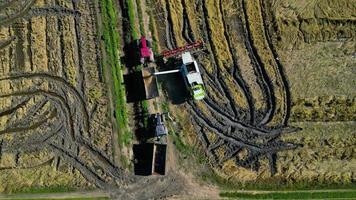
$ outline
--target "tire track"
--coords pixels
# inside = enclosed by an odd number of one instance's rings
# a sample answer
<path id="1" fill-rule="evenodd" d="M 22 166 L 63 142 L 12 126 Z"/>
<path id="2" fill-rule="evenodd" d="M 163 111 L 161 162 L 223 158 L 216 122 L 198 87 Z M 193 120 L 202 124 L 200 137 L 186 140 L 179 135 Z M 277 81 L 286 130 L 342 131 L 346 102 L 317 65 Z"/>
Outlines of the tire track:
<path id="1" fill-rule="evenodd" d="M 71 85 L 62 78 L 57 76 L 55 76 L 45 73 L 22 73 L 20 74 L 12 74 L 11 76 L 7 77 L 0 77 L 0 81 L 9 80 L 14 81 L 22 79 L 44 79 L 48 81 L 48 83 L 54 84 L 58 87 L 59 85 L 59 89 L 57 88 L 51 88 L 54 90 L 53 94 L 57 96 L 56 92 L 60 93 L 60 89 L 67 92 L 63 92 L 72 94 L 79 107 L 78 107 L 82 112 L 83 116 L 84 120 L 79 120 L 83 122 L 84 129 L 87 131 L 89 128 L 89 116 L 84 99 L 74 86 Z M 66 101 L 63 96 L 61 98 L 64 99 L 64 103 Z M 76 107 L 71 108 L 76 110 Z"/>
<path id="2" fill-rule="evenodd" d="M 11 108 L 3 109 L 0 111 L 0 117 L 7 115 L 13 114 L 17 109 L 21 108 L 29 102 L 30 98 L 26 98 L 23 100 L 20 101 L 22 102 L 15 104 L 17 105 L 13 105 L 13 104 L 9 107 Z"/>
<path id="3" fill-rule="evenodd" d="M 4 143 L 3 146 L 3 151 L 10 152 L 16 152 L 20 151 L 25 152 L 32 152 L 36 150 L 43 149 L 43 145 L 45 144 L 56 135 L 61 131 L 63 130 L 63 120 L 62 120 L 64 117 L 62 113 L 58 112 L 51 114 L 54 115 L 55 113 L 57 120 L 54 119 L 50 121 L 45 123 L 48 125 L 42 128 L 37 127 L 36 130 L 40 130 L 39 131 L 31 133 L 31 137 L 23 141 L 22 134 L 18 135 L 19 139 L 15 134 L 15 138 L 12 144 L 8 143 Z M 28 129 L 24 130 L 15 130 L 17 131 L 10 134 L 14 134 L 17 132 L 22 131 L 28 131 Z M 49 130 L 47 130 L 46 127 L 56 127 Z M 48 121 L 49 117 L 42 121 Z M 28 117 L 28 114 L 27 116 L 24 117 Z"/>
<path id="4" fill-rule="evenodd" d="M 46 113 L 46 110 L 43 114 L 37 112 L 40 112 L 49 101 L 48 102 L 47 98 L 44 98 L 43 100 L 37 103 L 37 104 L 26 111 L 25 116 L 20 119 L 14 120 L 14 122 L 8 122 L 8 127 L 12 127 L 23 126 L 30 123 L 36 119 L 36 115 L 37 116 L 40 116 L 38 118 L 42 116 L 43 117 L 48 112 L 54 112 L 54 111 L 58 113 L 56 107 L 52 108 L 50 108 Z"/>
<path id="5" fill-rule="evenodd" d="M 0 4 L 0 11 L 6 8 L 11 6 L 19 0 L 9 0 L 11 1 L 3 2 Z"/>
<path id="6" fill-rule="evenodd" d="M 28 46 L 32 46 L 32 32 L 33 32 L 31 24 L 32 23 L 30 19 L 27 24 L 27 31 L 28 29 L 27 38 Z M 31 48 L 27 48 L 27 54 L 29 58 L 29 61 L 31 70 L 33 70 L 34 66 L 33 59 L 32 60 L 33 56 L 33 53 Z"/>
<path id="7" fill-rule="evenodd" d="M 274 90 L 272 82 L 267 73 L 265 70 L 264 65 L 255 48 L 252 44 L 253 44 L 252 40 L 252 36 L 250 28 L 248 25 L 248 18 L 247 9 L 246 11 L 244 0 L 240 0 L 239 2 L 242 10 L 243 16 L 244 21 L 245 19 L 245 29 L 244 27 L 245 33 L 246 39 L 247 39 L 245 44 L 250 56 L 257 73 L 257 77 L 260 77 L 261 84 L 263 87 L 263 91 L 265 91 L 265 93 L 267 101 L 267 112 L 265 113 L 263 119 L 257 124 L 266 124 L 272 119 L 275 112 L 276 106 L 276 102 Z"/>
<path id="8" fill-rule="evenodd" d="M 0 18 L 0 26 L 4 26 L 9 24 L 10 23 L 23 16 L 27 13 L 34 4 L 35 2 L 35 0 L 27 0 L 25 4 L 17 13 L 5 18 Z"/>
<path id="9" fill-rule="evenodd" d="M 13 104 L 0 112 L 0 117 L 18 113 L 26 105 L 26 113 L 18 118 L 14 118 L 9 122 L 4 130 L 0 130 L 0 135 L 9 134 L 15 135 L 14 141 L 8 142 L 4 146 L 4 141 L 0 140 L 0 156 L 5 151 L 16 154 L 16 160 L 20 160 L 20 154 L 24 152 L 34 152 L 49 148 L 62 158 L 66 160 L 83 174 L 86 179 L 101 188 L 107 188 L 124 178 L 124 173 L 122 169 L 115 165 L 105 152 L 99 149 L 87 139 L 90 134 L 89 128 L 90 120 L 87 108 L 86 79 L 85 75 L 87 73 L 85 66 L 85 62 L 82 48 L 86 39 L 82 34 L 85 28 L 81 30 L 89 21 L 79 18 L 84 14 L 76 10 L 83 7 L 75 0 L 71 1 L 74 9 L 67 9 L 59 6 L 49 7 L 32 7 L 38 2 L 35 0 L 29 0 L 25 1 L 20 1 L 21 5 L 15 8 L 17 12 L 6 17 L 0 18 L 0 26 L 11 24 L 20 17 L 23 20 L 28 20 L 27 27 L 27 38 L 29 47 L 33 47 L 32 41 L 37 37 L 32 35 L 31 22 L 33 17 L 42 16 L 48 21 L 46 17 L 54 16 L 58 17 L 57 24 L 59 34 L 60 44 L 62 71 L 66 68 L 64 57 L 66 49 L 64 48 L 63 43 L 68 37 L 63 33 L 65 22 L 59 17 L 68 16 L 74 16 L 74 29 L 73 36 L 78 47 L 78 59 L 73 62 L 78 63 L 75 67 L 78 72 L 77 82 L 78 88 L 71 85 L 63 78 L 46 73 L 12 73 L 8 76 L 4 77 L 0 77 L 0 83 L 10 82 L 11 91 L 0 94 L 0 98 L 10 98 Z M 13 48 L 10 53 L 11 66 L 19 66 L 24 67 L 23 63 L 16 63 L 13 56 L 19 54 Z M 5 48 L 19 37 L 14 37 L 0 43 L 0 49 Z M 32 58 L 31 48 L 26 48 L 29 57 Z M 46 26 L 46 30 L 53 30 L 52 26 L 50 27 Z M 99 45 L 96 43 L 96 52 L 99 51 Z M 0 4 L 5 7 L 6 5 L 16 1 L 12 1 L 5 4 Z M 30 60 L 31 64 L 31 69 L 33 69 L 33 60 Z M 53 36 L 46 33 L 46 38 Z M 43 98 L 38 102 L 37 97 Z M 28 101 L 33 100 L 34 105 Z M 19 31 L 17 27 L 11 27 Z M 16 32 L 17 36 L 22 32 Z M 48 39 L 45 44 L 48 46 Z M 55 5 L 59 2 L 55 0 Z M 54 48 L 50 44 L 49 48 Z M 47 52 L 51 49 L 46 49 Z"/>
<path id="10" fill-rule="evenodd" d="M 169 49 L 173 49 L 177 47 L 177 41 L 175 40 L 173 26 L 172 18 L 169 3 L 170 2 L 166 0 L 165 2 L 165 6 L 166 5 L 164 10 L 166 25 L 166 44 L 168 48 Z"/>
<path id="11" fill-rule="evenodd" d="M 222 1 L 219 1 L 219 12 L 222 12 L 222 18 L 224 29 L 224 35 L 225 39 L 228 43 L 229 53 L 232 57 L 234 66 L 234 70 L 230 73 L 233 77 L 237 87 L 242 91 L 248 103 L 249 109 L 245 111 L 240 111 L 237 104 L 231 96 L 231 92 L 224 81 L 221 79 L 222 75 L 217 63 L 216 49 L 214 49 L 214 44 L 209 32 L 211 30 L 210 26 L 206 0 L 199 0 L 195 5 L 202 10 L 203 18 L 200 22 L 203 35 L 207 45 L 208 51 L 212 52 L 210 59 L 212 63 L 214 75 L 207 73 L 206 69 L 202 65 L 202 71 L 209 86 L 220 91 L 220 95 L 225 96 L 228 102 L 226 106 L 219 105 L 208 93 L 206 98 L 203 102 L 209 112 L 209 116 L 200 110 L 197 104 L 192 101 L 188 102 L 187 107 L 191 112 L 191 120 L 196 128 L 198 137 L 203 145 L 207 155 L 214 166 L 221 166 L 226 161 L 234 158 L 237 165 L 257 171 L 260 166 L 260 158 L 267 158 L 269 161 L 270 169 L 272 175 L 276 173 L 276 153 L 284 150 L 298 148 L 297 144 L 285 143 L 279 139 L 280 135 L 297 130 L 293 128 L 277 127 L 267 127 L 266 124 L 276 115 L 276 100 L 274 86 L 256 49 L 253 45 L 252 34 L 249 28 L 247 11 L 242 0 L 238 2 L 242 5 L 239 7 L 243 14 L 239 24 L 242 29 L 237 31 L 244 36 L 245 40 L 244 42 L 256 76 L 258 85 L 261 87 L 266 103 L 266 110 L 264 111 L 262 119 L 257 119 L 254 115 L 260 115 L 259 111 L 255 110 L 253 97 L 249 87 L 242 77 L 238 67 L 239 62 L 237 56 L 233 54 L 234 51 L 228 31 L 228 27 L 223 9 Z M 186 42 L 190 42 L 194 36 L 187 34 L 191 29 L 189 20 L 185 8 L 186 4 L 185 0 L 180 1 L 183 7 L 183 29 L 181 33 Z M 214 141 L 210 141 L 205 130 L 215 134 L 219 138 Z M 248 155 L 243 159 L 239 159 L 237 155 L 245 149 Z M 167 40 L 174 44 L 174 34 L 166 34 Z M 225 152 L 222 158 L 219 158 L 217 149 L 224 148 Z M 171 22 L 167 22 L 166 29 L 170 29 Z M 166 12 L 170 12 L 167 8 Z"/>
<path id="12" fill-rule="evenodd" d="M 24 131 L 27 131 L 39 128 L 45 128 L 46 122 L 51 119 L 55 118 L 56 114 L 56 112 L 52 112 L 48 117 L 48 118 L 40 120 L 37 122 L 32 123 L 32 124 L 27 126 L 23 126 L 7 128 L 3 130 L 0 130 L 0 136 L 4 134 L 13 133 Z"/>
<path id="13" fill-rule="evenodd" d="M 250 150 L 265 154 L 278 151 L 297 148 L 299 146 L 292 144 L 286 144 L 282 142 L 275 142 L 267 144 L 260 145 L 238 139 L 236 138 L 223 133 L 210 125 L 208 120 L 206 120 L 202 118 L 195 114 L 195 119 L 200 128 L 207 128 L 211 131 L 218 135 L 221 138 L 228 142 L 240 147 L 250 149 Z"/>
<path id="14" fill-rule="evenodd" d="M 15 92 L 8 94 L 3 95 L 5 94 L 0 95 L 0 98 L 5 98 L 17 96 L 29 96 L 42 95 L 54 100 L 60 102 L 61 107 L 67 117 L 67 126 L 71 127 L 69 128 L 70 132 L 69 135 L 74 141 L 75 136 L 75 132 L 73 122 L 72 124 L 73 120 L 71 114 L 69 105 L 67 104 L 65 99 L 59 95 L 58 95 L 55 93 L 43 90 L 37 89 L 36 90 L 28 91 L 21 91 Z"/>
<path id="15" fill-rule="evenodd" d="M 186 9 L 186 4 L 185 0 L 181 0 L 182 5 L 183 9 L 183 18 L 184 22 L 183 27 L 182 34 L 186 41 L 186 42 L 190 43 L 193 41 L 195 41 L 195 38 L 192 32 L 191 26 L 189 20 Z M 215 83 L 218 82 L 219 83 L 218 79 L 216 75 L 213 79 L 210 74 L 206 72 L 206 70 L 204 66 L 202 66 L 201 70 L 205 76 L 209 81 L 211 87 L 214 86 L 218 88 L 219 88 L 220 92 L 222 92 L 223 94 L 224 89 L 222 88 L 220 84 L 218 85 Z M 213 101 L 211 97 L 208 92 L 207 97 L 208 95 L 210 103 L 209 107 L 211 107 L 211 105 L 214 105 L 218 103 L 216 102 L 212 103 L 211 101 Z M 221 110 L 219 109 L 213 109 L 226 117 L 229 117 L 229 115 L 222 112 L 218 112 Z M 230 110 L 231 109 L 226 109 L 225 112 L 230 114 L 230 115 L 234 115 L 234 113 L 230 113 Z M 214 82 L 213 80 L 214 78 Z"/>
<path id="16" fill-rule="evenodd" d="M 22 91 L 5 95 L 0 96 L 1 97 L 7 97 L 27 95 L 43 95 L 50 99 L 55 98 L 61 105 L 62 109 L 66 110 L 65 114 L 67 121 L 67 126 L 69 129 L 69 135 L 72 136 L 70 141 L 76 143 L 77 145 L 85 147 L 88 151 L 88 152 L 98 165 L 106 173 L 117 179 L 119 179 L 123 174 L 121 170 L 117 167 L 100 151 L 95 148 L 78 133 L 82 127 L 84 132 L 88 131 L 88 126 L 86 125 L 83 126 L 79 125 L 85 122 L 88 123 L 88 116 L 86 116 L 85 103 L 81 97 L 72 86 L 67 84 L 63 79 L 46 74 L 41 73 L 39 74 L 24 74 L 6 78 L 0 78 L 0 81 L 7 80 L 12 80 L 12 81 L 26 78 L 29 79 L 45 79 L 58 87 L 60 85 L 65 88 L 67 92 L 72 93 L 76 103 L 71 106 L 67 99 L 62 96 L 57 94 L 56 91 L 46 91 L 37 89 L 28 91 Z M 72 109 L 79 106 L 81 111 L 77 111 Z M 85 117 L 84 121 L 80 120 Z M 57 87 L 56 90 L 60 90 Z M 74 115 L 74 118 L 71 116 Z M 65 139 L 68 140 L 68 137 Z"/>
<path id="17" fill-rule="evenodd" d="M 94 160 L 99 162 L 101 167 L 104 169 L 104 172 L 109 174 L 113 177 L 119 179 L 123 178 L 123 173 L 119 167 L 116 167 L 114 163 L 107 157 L 100 153 L 99 154 L 100 150 L 96 149 L 90 142 L 82 138 L 79 138 L 75 141 L 79 144 L 86 148 L 91 155 L 97 159 L 94 159 Z"/>
<path id="18" fill-rule="evenodd" d="M 231 95 L 229 90 L 224 81 L 220 78 L 218 77 L 222 77 L 217 62 L 218 58 L 216 56 L 216 52 L 213 41 L 208 31 L 211 30 L 209 23 L 208 16 L 208 11 L 206 7 L 207 5 L 206 0 L 199 0 L 201 8 L 202 8 L 203 14 L 204 19 L 202 21 L 204 29 L 203 31 L 204 33 L 205 38 L 207 38 L 208 42 L 207 44 L 211 44 L 208 47 L 209 51 L 213 53 L 213 55 L 211 55 L 211 59 L 214 68 L 215 74 L 215 79 L 220 88 L 222 88 L 222 93 L 227 99 L 229 103 L 229 107 L 231 108 L 234 117 L 238 117 L 240 113 L 238 112 L 237 105 L 234 99 Z"/>
<path id="19" fill-rule="evenodd" d="M 265 130 L 257 127 L 242 123 L 243 122 L 237 121 L 228 116 L 224 115 L 224 114 L 222 111 L 218 110 L 218 107 L 213 104 L 208 101 L 210 100 L 204 100 L 204 101 L 209 109 L 210 107 L 210 110 L 214 110 L 217 109 L 213 114 L 219 116 L 216 118 L 220 118 L 225 121 L 223 122 L 228 124 L 231 126 L 235 126 L 235 127 L 243 130 L 250 131 L 258 135 L 267 136 L 273 136 L 281 134 L 282 130 L 282 129 L 269 130 Z M 195 104 L 194 104 L 190 102 L 188 103 L 194 111 L 195 110 L 196 113 L 200 113 L 197 109 Z"/>
<path id="20" fill-rule="evenodd" d="M 30 17 L 39 16 L 55 16 L 59 17 L 68 16 L 73 16 L 74 18 L 83 16 L 81 15 L 83 14 L 79 11 L 75 9 L 77 8 L 71 9 L 66 8 L 56 5 L 55 6 L 49 7 L 36 7 L 31 9 L 29 13 L 30 13 Z"/>
<path id="21" fill-rule="evenodd" d="M 183 24 L 182 33 L 181 33 L 184 38 L 188 43 L 192 43 L 196 40 L 192 30 L 190 22 L 186 8 L 187 7 L 186 2 L 186 0 L 181 0 L 181 2 L 183 10 Z"/>
<path id="22" fill-rule="evenodd" d="M 83 60 L 82 47 L 84 47 L 83 42 L 80 24 L 81 24 L 81 16 L 79 15 L 75 15 L 74 19 L 75 23 L 75 27 L 76 39 L 78 46 L 77 50 L 78 54 L 78 58 L 79 66 L 78 64 L 79 75 L 77 81 L 80 88 L 80 91 L 83 98 L 84 96 L 85 101 L 87 102 L 85 98 L 86 96 L 86 79 L 85 74 L 87 73 L 85 70 Z M 72 2 L 74 10 L 77 10 L 78 8 L 78 4 L 77 0 L 72 0 Z"/>
<path id="23" fill-rule="evenodd" d="M 4 41 L 0 41 L 0 49 L 3 49 L 10 45 L 10 44 L 16 40 L 16 36 L 13 36 L 8 39 Z"/>
<path id="24" fill-rule="evenodd" d="M 36 152 L 42 149 L 48 148 L 47 147 L 47 145 L 52 141 L 54 137 L 60 134 L 60 132 L 64 131 L 63 127 L 64 126 L 60 124 L 52 131 L 45 135 L 43 135 L 39 138 L 35 138 L 30 140 L 31 141 L 20 143 L 15 143 L 15 144 L 3 147 L 3 152 L 13 153 L 18 152 Z"/>
<path id="25" fill-rule="evenodd" d="M 219 0 L 219 7 L 220 11 L 222 14 L 222 18 L 224 29 L 224 33 L 225 39 L 227 42 L 229 48 L 229 52 L 233 60 L 234 65 L 233 70 L 233 76 L 236 81 L 238 86 L 242 89 L 244 95 L 247 101 L 249 109 L 249 123 L 252 124 L 255 122 L 255 113 L 254 100 L 253 100 L 251 91 L 247 84 L 241 75 L 239 68 L 237 59 L 236 54 L 232 53 L 233 52 L 233 45 L 232 45 L 230 37 L 227 31 L 228 29 L 226 22 L 225 15 L 223 12 L 222 0 Z"/>
<path id="26" fill-rule="evenodd" d="M 104 180 L 91 169 L 87 167 L 85 163 L 81 160 L 73 153 L 69 151 L 64 147 L 60 146 L 61 145 L 51 143 L 50 145 L 49 143 L 50 148 L 58 154 L 56 155 L 60 155 L 70 163 L 77 169 L 80 170 L 81 174 L 90 182 L 94 184 L 98 187 L 102 189 L 109 188 L 109 184 L 104 181 L 106 180 Z"/>
<path id="27" fill-rule="evenodd" d="M 276 70 L 278 75 L 278 79 L 280 79 L 282 84 L 281 83 L 281 88 L 284 92 L 285 97 L 284 97 L 283 101 L 285 109 L 284 114 L 283 121 L 283 125 L 287 125 L 288 121 L 290 117 L 291 109 L 291 94 L 289 85 L 287 77 L 284 71 L 284 69 L 281 63 L 278 58 L 279 58 L 278 54 L 272 42 L 271 36 L 269 31 L 267 27 L 267 23 L 266 14 L 268 12 L 265 8 L 265 4 L 266 2 L 258 0 L 260 3 L 261 8 L 262 12 L 261 14 L 264 27 L 265 36 L 267 40 L 267 43 L 272 54 L 275 62 L 276 64 Z"/>
<path id="28" fill-rule="evenodd" d="M 34 166 L 29 166 L 31 167 L 27 166 L 19 167 L 18 166 L 14 167 L 0 167 L 0 171 L 5 170 L 23 169 L 32 169 L 45 166 L 48 165 L 50 165 L 52 162 L 53 164 L 54 158 L 50 158 L 50 159 L 44 162 Z"/>

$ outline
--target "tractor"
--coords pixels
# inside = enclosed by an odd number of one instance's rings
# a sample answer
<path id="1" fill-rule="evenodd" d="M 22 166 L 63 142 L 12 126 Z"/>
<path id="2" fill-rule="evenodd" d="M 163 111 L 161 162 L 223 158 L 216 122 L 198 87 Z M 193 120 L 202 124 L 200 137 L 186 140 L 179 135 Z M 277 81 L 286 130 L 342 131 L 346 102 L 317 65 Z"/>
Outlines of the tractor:
<path id="1" fill-rule="evenodd" d="M 140 50 L 140 60 L 141 64 L 145 64 L 148 62 L 146 61 L 153 62 L 154 62 L 154 55 L 151 47 L 151 43 L 147 40 L 145 36 L 142 36 L 139 42 L 138 46 Z"/>

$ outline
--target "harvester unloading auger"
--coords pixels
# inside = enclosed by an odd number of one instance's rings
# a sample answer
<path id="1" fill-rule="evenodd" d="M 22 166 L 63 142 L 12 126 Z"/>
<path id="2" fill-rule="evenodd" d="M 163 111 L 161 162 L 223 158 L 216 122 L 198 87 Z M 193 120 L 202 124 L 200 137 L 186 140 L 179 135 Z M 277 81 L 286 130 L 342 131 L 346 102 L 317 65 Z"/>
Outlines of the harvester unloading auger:
<path id="1" fill-rule="evenodd" d="M 191 52 L 202 47 L 204 42 L 198 41 L 191 44 L 186 45 L 172 50 L 165 51 L 161 54 L 164 58 L 177 57 L 181 57 L 182 61 L 182 65 L 177 69 L 165 71 L 157 72 L 154 67 L 147 67 L 142 70 L 142 74 L 144 82 L 146 94 L 146 99 L 151 99 L 159 96 L 156 76 L 175 73 L 181 73 L 184 79 L 185 84 L 191 95 L 194 100 L 202 100 L 205 96 L 205 89 L 201 74 L 199 69 L 198 64 L 191 54 Z M 145 61 L 145 58 L 150 58 L 150 62 L 154 62 L 152 50 L 145 44 L 148 44 L 145 37 L 142 37 L 140 41 L 140 52 L 146 52 L 146 54 L 141 54 L 141 61 Z"/>

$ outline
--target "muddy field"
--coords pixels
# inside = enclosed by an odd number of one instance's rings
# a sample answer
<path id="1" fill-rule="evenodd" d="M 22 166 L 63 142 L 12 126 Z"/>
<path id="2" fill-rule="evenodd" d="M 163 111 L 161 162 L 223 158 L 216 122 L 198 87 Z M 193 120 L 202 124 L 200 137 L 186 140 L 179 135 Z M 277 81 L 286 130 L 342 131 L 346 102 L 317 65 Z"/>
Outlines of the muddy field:
<path id="1" fill-rule="evenodd" d="M 0 192 L 35 191 L 39 188 L 45 192 L 77 189 L 82 190 L 96 188 L 104 189 L 110 193 L 113 198 L 144 199 L 155 197 L 167 197 L 175 195 L 191 195 L 196 184 L 189 175 L 173 171 L 167 177 L 133 177 L 131 172 L 121 169 L 117 136 L 118 132 L 115 128 L 115 121 L 112 107 L 111 78 L 108 67 L 103 65 L 106 55 L 103 53 L 100 6 L 98 1 L 37 0 L 19 1 L 6 1 L 0 0 L 0 87 L 1 93 L 0 98 Z M 198 195 L 205 196 L 217 196 L 217 192 L 212 193 L 210 188 L 202 190 Z M 123 2 L 117 2 L 116 8 L 121 17 L 123 10 Z M 121 32 L 121 27 L 115 27 Z"/>
<path id="2" fill-rule="evenodd" d="M 108 90 L 104 80 L 101 56 L 101 49 L 97 35 L 97 18 L 96 3 L 87 1 L 47 0 L 6 1 L 2 0 L 0 4 L 0 65 L 1 115 L 0 152 L 0 191 L 20 190 L 25 187 L 39 187 L 43 186 L 52 187 L 62 186 L 75 187 L 84 187 L 105 186 L 107 182 L 113 181 L 113 177 L 118 177 L 120 172 L 113 163 L 113 148 L 111 115 Z"/>
<path id="3" fill-rule="evenodd" d="M 217 0 L 176 1 L 170 0 L 151 0 L 151 6 L 154 11 L 159 41 L 162 49 L 171 48 L 201 39 L 205 42 L 206 50 L 196 55 L 201 65 L 209 96 L 202 102 L 189 102 L 184 105 L 172 106 L 173 110 L 185 113 L 179 119 L 189 118 L 192 122 L 192 127 L 182 124 L 181 136 L 189 144 L 202 146 L 216 172 L 227 179 L 243 182 L 250 181 L 267 182 L 272 181 L 293 183 L 297 182 L 350 183 L 355 180 L 355 148 L 355 132 L 349 127 L 355 127 L 355 69 L 356 64 L 355 55 L 355 1 L 281 1 L 241 0 L 237 1 Z M 344 138 L 337 137 L 338 131 L 330 128 L 329 121 L 340 123 L 339 131 L 344 134 Z M 350 167 L 346 171 L 337 170 L 339 163 L 346 163 Z M 311 123 L 288 123 L 309 121 Z"/>
<path id="4" fill-rule="evenodd" d="M 119 20 L 115 27 L 120 35 L 121 46 L 118 50 L 126 68 L 132 58 L 126 51 L 132 39 L 132 21 L 152 37 L 157 53 L 199 40 L 204 41 L 204 50 L 194 54 L 200 65 L 208 96 L 201 102 L 183 99 L 179 96 L 179 83 L 172 86 L 162 78 L 163 95 L 160 100 L 148 102 L 149 109 L 158 103 L 169 102 L 169 110 L 177 121 L 176 130 L 178 137 L 187 144 L 202 149 L 214 171 L 221 176 L 232 181 L 246 182 L 250 181 L 267 182 L 272 181 L 287 182 L 350 183 L 355 181 L 356 146 L 355 135 L 356 92 L 355 88 L 356 44 L 355 0 L 306 1 L 248 0 L 133 0 L 136 18 L 130 21 L 128 0 L 114 1 Z M 190 173 L 186 174 L 176 159 L 178 153 L 172 143 L 168 155 L 174 158 L 169 163 L 169 175 L 165 177 L 133 177 L 130 172 L 120 168 L 118 141 L 113 109 L 111 77 L 105 65 L 105 56 L 101 33 L 101 17 L 99 1 L 55 0 L 0 0 L 0 192 L 9 192 L 31 187 L 51 187 L 98 188 L 109 189 L 115 197 L 148 198 L 195 194 L 199 196 L 216 195 L 215 188 L 203 188 L 200 194 L 191 189 L 198 186 Z M 129 124 L 134 131 L 136 124 L 133 106 L 128 104 Z M 124 148 L 128 162 L 132 161 L 131 143 Z M 150 186 L 151 193 L 145 193 L 137 188 Z M 161 70 L 175 68 L 164 64 L 157 66 Z"/>

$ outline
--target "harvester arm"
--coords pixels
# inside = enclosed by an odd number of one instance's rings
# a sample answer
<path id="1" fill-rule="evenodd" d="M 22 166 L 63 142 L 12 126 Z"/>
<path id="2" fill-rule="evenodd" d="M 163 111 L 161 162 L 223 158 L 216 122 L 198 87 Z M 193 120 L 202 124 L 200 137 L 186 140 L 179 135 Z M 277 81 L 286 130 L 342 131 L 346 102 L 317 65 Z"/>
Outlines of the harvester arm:
<path id="1" fill-rule="evenodd" d="M 153 73 L 154 76 L 162 75 L 167 74 L 177 73 L 181 71 L 178 69 L 175 70 L 171 70 L 158 72 Z"/>

